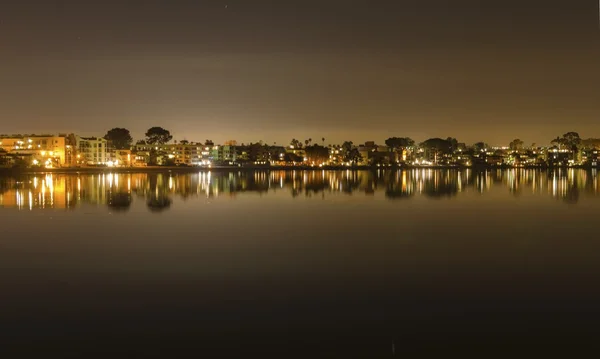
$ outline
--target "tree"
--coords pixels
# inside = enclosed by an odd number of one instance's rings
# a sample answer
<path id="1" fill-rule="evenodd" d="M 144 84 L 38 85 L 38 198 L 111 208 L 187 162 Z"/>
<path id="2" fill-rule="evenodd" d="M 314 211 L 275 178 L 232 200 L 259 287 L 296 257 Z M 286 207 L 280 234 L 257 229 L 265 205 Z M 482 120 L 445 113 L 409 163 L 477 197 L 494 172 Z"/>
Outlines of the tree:
<path id="1" fill-rule="evenodd" d="M 558 137 L 552 140 L 551 143 L 558 146 L 560 149 L 565 148 L 572 150 L 576 150 L 579 145 L 580 145 L 582 141 L 577 132 L 566 132 L 562 137 Z"/>
<path id="2" fill-rule="evenodd" d="M 205 146 L 214 146 L 214 142 L 211 140 L 207 139 L 205 142 Z"/>
<path id="3" fill-rule="evenodd" d="M 341 147 L 343 155 L 343 161 L 352 163 L 353 165 L 361 161 L 362 157 L 359 151 L 353 146 L 353 142 L 351 141 L 345 141 L 342 145 Z"/>
<path id="4" fill-rule="evenodd" d="M 563 144 L 568 148 L 572 150 L 577 150 L 578 147 L 581 143 L 581 139 L 578 133 L 576 132 L 567 132 L 569 133 L 565 133 L 562 137 Z"/>
<path id="5" fill-rule="evenodd" d="M 437 152 L 444 153 L 450 153 L 452 149 L 452 144 L 450 141 L 439 138 L 431 138 L 421 143 L 420 146 L 426 149 L 432 150 L 436 150 Z"/>
<path id="6" fill-rule="evenodd" d="M 558 146 L 559 149 L 567 149 L 572 151 L 572 159 L 575 160 L 579 148 L 582 143 L 582 140 L 577 132 L 566 132 L 562 137 L 558 137 L 552 140 L 551 143 Z"/>
<path id="7" fill-rule="evenodd" d="M 407 137 L 391 137 L 386 140 L 385 143 L 388 147 L 392 148 L 395 150 L 409 147 L 414 146 L 415 142 L 411 138 Z"/>
<path id="8" fill-rule="evenodd" d="M 482 142 L 477 142 L 471 147 L 473 148 L 475 152 L 480 152 L 483 150 L 487 149 L 490 146 L 484 142 L 480 141 Z"/>
<path id="9" fill-rule="evenodd" d="M 362 156 L 358 150 L 359 149 L 353 148 L 352 148 L 345 158 L 348 162 L 350 162 L 354 165 L 363 160 Z"/>
<path id="10" fill-rule="evenodd" d="M 168 130 L 161 127 L 151 127 L 145 134 L 147 143 L 153 145 L 157 145 L 155 144 L 162 145 L 168 143 L 173 137 Z"/>
<path id="11" fill-rule="evenodd" d="M 124 128 L 113 128 L 107 132 L 104 138 L 111 143 L 114 148 L 120 150 L 124 149 L 128 149 L 131 147 L 133 140 L 132 136 L 130 135 L 130 131 Z"/>
<path id="12" fill-rule="evenodd" d="M 285 160 L 283 161 L 290 162 L 299 163 L 303 162 L 303 157 L 300 156 L 293 153 L 285 153 L 283 159 Z"/>
<path id="13" fill-rule="evenodd" d="M 188 145 L 189 143 L 189 141 L 187 140 L 182 140 L 178 142 L 182 145 Z"/>
<path id="14" fill-rule="evenodd" d="M 264 146 L 259 143 L 249 144 L 248 148 L 247 153 L 248 151 L 248 157 L 250 161 L 269 161 L 270 159 L 270 155 L 267 146 Z"/>
<path id="15" fill-rule="evenodd" d="M 559 137 L 557 136 L 555 139 L 551 140 L 551 144 L 555 145 L 556 146 L 560 149 L 563 145 L 563 140 Z"/>
<path id="16" fill-rule="evenodd" d="M 343 152 L 344 156 L 346 156 L 352 150 L 353 146 L 353 142 L 351 141 L 346 141 L 342 144 L 341 148 Z"/>
<path id="17" fill-rule="evenodd" d="M 300 148 L 302 148 L 302 143 L 298 140 L 294 138 L 294 139 L 291 140 L 290 145 L 291 146 L 292 146 L 297 149 Z"/>
<path id="18" fill-rule="evenodd" d="M 456 138 L 448 137 L 447 137 L 446 141 L 449 143 L 450 147 L 450 151 L 453 152 L 457 150 L 458 148 L 458 142 Z"/>
<path id="19" fill-rule="evenodd" d="M 329 149 L 326 147 L 315 144 L 316 145 L 306 147 L 306 157 L 307 157 L 309 161 L 314 162 L 320 163 L 325 162 L 329 159 Z"/>
<path id="20" fill-rule="evenodd" d="M 322 139 L 323 147 L 325 145 L 324 142 L 325 142 L 325 138 L 323 136 Z"/>
<path id="21" fill-rule="evenodd" d="M 516 140 L 511 141 L 509 145 L 509 148 L 513 151 L 517 151 L 522 149 L 523 147 L 524 142 L 523 141 L 519 139 L 514 139 Z"/>
<path id="22" fill-rule="evenodd" d="M 438 163 L 438 157 L 444 154 L 448 154 L 452 152 L 452 145 L 453 147 L 452 141 L 446 140 L 439 138 L 431 138 L 419 144 L 420 146 L 434 155 L 434 163 Z"/>

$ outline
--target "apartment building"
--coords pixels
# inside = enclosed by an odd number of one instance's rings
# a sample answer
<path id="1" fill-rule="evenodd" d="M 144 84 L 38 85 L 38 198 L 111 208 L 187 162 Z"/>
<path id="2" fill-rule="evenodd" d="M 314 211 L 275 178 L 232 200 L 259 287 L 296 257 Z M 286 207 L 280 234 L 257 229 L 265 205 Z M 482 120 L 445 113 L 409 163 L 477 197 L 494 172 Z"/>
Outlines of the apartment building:
<path id="1" fill-rule="evenodd" d="M 37 134 L 25 135 L 17 134 L 19 135 L 0 135 L 0 148 L 6 152 L 6 155 L 11 156 L 25 162 L 27 165 L 51 167 L 68 167 L 75 163 L 75 135 L 60 134 L 56 135 L 47 134 L 35 135 Z"/>
<path id="2" fill-rule="evenodd" d="M 80 166 L 92 166 L 105 165 L 109 164 L 110 160 L 108 146 L 108 142 L 106 139 L 95 137 L 84 137 L 76 136 L 76 148 L 77 152 L 76 159 L 76 164 Z"/>

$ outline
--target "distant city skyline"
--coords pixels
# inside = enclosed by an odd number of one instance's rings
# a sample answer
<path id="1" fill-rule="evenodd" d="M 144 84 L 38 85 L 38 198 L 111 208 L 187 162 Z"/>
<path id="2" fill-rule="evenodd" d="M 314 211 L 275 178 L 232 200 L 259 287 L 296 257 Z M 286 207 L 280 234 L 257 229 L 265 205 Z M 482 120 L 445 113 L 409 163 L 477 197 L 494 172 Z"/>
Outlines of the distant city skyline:
<path id="1" fill-rule="evenodd" d="M 467 0 L 448 2 L 439 0 L 379 3 L 329 1 L 315 2 L 254 0 L 141 2 L 120 3 L 93 1 L 33 1 L 0 4 L 0 132 L 73 132 L 89 135 L 103 133 L 111 127 L 126 127 L 139 139 L 150 125 L 169 129 L 176 139 L 250 142 L 287 143 L 293 138 L 325 138 L 333 144 L 347 139 L 383 141 L 387 136 L 406 136 L 416 139 L 452 136 L 465 143 L 481 142 L 504 144 L 517 137 L 528 143 L 547 143 L 555 136 L 572 130 L 591 138 L 597 130 L 600 111 L 600 34 L 597 30 L 597 3 L 589 2 L 511 0 L 484 4 Z"/>
<path id="2" fill-rule="evenodd" d="M 298 140 L 301 144 L 310 139 L 310 145 L 340 145 L 346 141 L 351 141 L 354 145 L 363 144 L 369 142 L 374 142 L 379 145 L 384 145 L 387 139 L 394 137 L 407 137 L 415 141 L 416 145 L 429 139 L 437 138 L 444 139 L 451 138 L 456 139 L 458 143 L 463 143 L 468 146 L 481 142 L 487 144 L 491 147 L 508 147 L 509 143 L 515 140 L 522 140 L 523 146 L 527 147 L 532 145 L 544 147 L 552 146 L 552 140 L 562 136 L 567 133 L 574 132 L 578 134 L 581 140 L 593 139 L 594 140 L 600 140 L 600 132 L 591 135 L 575 131 L 565 131 L 561 133 L 556 133 L 545 141 L 536 142 L 528 140 L 518 136 L 509 136 L 510 139 L 503 143 L 497 143 L 488 141 L 483 133 L 478 137 L 476 141 L 464 141 L 460 135 L 456 136 L 443 135 L 426 137 L 415 137 L 390 133 L 386 134 L 380 133 L 376 136 L 367 138 L 363 136 L 360 140 L 353 138 L 344 138 L 339 141 L 332 141 L 330 137 L 322 136 L 310 136 L 306 137 L 290 135 L 288 140 L 278 141 L 269 141 L 269 139 L 259 138 L 250 139 L 246 141 L 238 140 L 244 136 L 236 136 L 233 132 L 231 138 L 224 140 L 216 140 L 217 137 L 206 134 L 202 137 L 178 136 L 167 128 L 164 128 L 170 132 L 173 137 L 168 143 L 177 143 L 185 140 L 191 143 L 205 143 L 208 139 L 216 144 L 223 144 L 234 141 L 239 145 L 257 143 L 261 142 L 265 145 L 289 146 L 293 139 Z M 102 132 L 48 131 L 21 131 L 0 133 L 0 138 L 2 136 L 11 137 L 15 135 L 25 136 L 56 135 L 63 134 L 65 135 L 72 134 L 86 138 L 104 138 L 110 128 Z M 132 131 L 133 144 L 146 140 L 145 133 L 147 129 L 136 135 Z"/>

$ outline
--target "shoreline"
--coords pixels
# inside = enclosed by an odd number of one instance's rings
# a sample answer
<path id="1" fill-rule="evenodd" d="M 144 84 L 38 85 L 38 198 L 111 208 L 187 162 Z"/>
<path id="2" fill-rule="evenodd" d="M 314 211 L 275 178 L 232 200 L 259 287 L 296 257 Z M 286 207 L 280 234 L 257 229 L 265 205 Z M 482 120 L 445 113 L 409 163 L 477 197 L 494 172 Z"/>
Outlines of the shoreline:
<path id="1" fill-rule="evenodd" d="M 186 173 L 207 172 L 211 171 L 218 172 L 251 171 L 343 171 L 347 170 L 358 171 L 399 170 L 427 169 L 444 170 L 463 170 L 467 169 L 478 170 L 498 170 L 521 169 L 546 170 L 565 169 L 580 169 L 589 170 L 596 169 L 596 167 L 586 166 L 524 166 L 520 167 L 512 166 L 473 166 L 433 165 L 427 166 L 397 165 L 395 166 L 326 166 L 322 167 L 300 166 L 242 166 L 238 167 L 230 166 L 196 167 L 164 166 L 130 167 L 80 167 L 74 168 L 70 167 L 62 168 L 0 168 L 0 175 L 53 173 L 62 174 L 75 174 L 82 173 L 86 174 L 105 173 Z"/>

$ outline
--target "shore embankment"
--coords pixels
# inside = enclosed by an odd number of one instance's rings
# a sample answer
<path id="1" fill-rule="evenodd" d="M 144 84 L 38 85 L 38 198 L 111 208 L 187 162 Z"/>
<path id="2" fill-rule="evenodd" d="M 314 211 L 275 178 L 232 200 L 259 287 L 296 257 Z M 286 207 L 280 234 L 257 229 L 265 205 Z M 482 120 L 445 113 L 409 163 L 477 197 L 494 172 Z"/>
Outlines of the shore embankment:
<path id="1" fill-rule="evenodd" d="M 261 171 L 342 171 L 351 170 L 355 171 L 398 170 L 426 169 L 449 170 L 457 170 L 470 169 L 477 170 L 530 169 L 545 170 L 574 168 L 583 169 L 593 169 L 593 167 L 587 166 L 563 166 L 559 167 L 537 166 L 513 167 L 515 166 L 466 166 L 444 165 L 415 166 L 409 165 L 381 166 L 325 166 L 321 167 L 315 166 L 258 166 L 250 165 L 248 166 L 223 166 L 201 167 L 171 166 L 118 167 L 74 167 L 52 168 L 0 168 L 0 175 L 37 174 L 41 173 L 74 174 L 129 173 L 192 173 L 213 171 L 220 172 Z"/>

